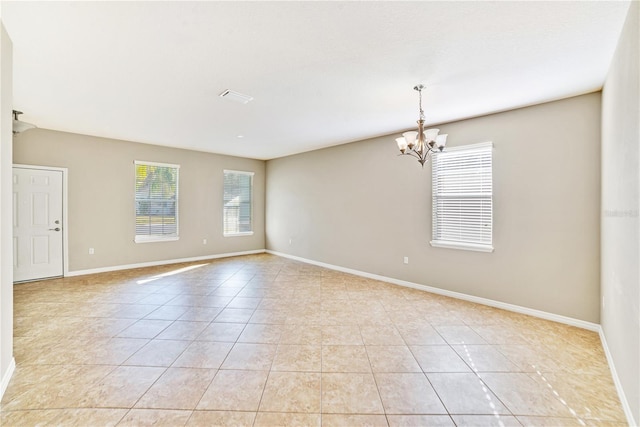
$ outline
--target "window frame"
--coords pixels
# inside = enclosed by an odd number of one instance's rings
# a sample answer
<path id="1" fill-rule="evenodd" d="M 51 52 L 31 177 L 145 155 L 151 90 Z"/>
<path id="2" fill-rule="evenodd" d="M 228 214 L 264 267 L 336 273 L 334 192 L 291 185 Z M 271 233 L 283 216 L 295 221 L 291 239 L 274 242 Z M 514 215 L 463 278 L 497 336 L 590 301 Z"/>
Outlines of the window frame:
<path id="1" fill-rule="evenodd" d="M 222 221 L 223 237 L 233 237 L 252 236 L 254 233 L 254 182 L 255 172 L 225 169 L 223 171 L 223 177 L 222 206 L 223 204 Z M 250 221 L 251 229 L 250 231 L 228 232 L 225 231 L 226 202 L 225 201 L 225 187 L 224 180 L 227 174 L 235 174 L 249 176 L 250 178 Z"/>
<path id="2" fill-rule="evenodd" d="M 429 244 L 433 247 L 485 252 L 494 252 L 493 239 L 493 232 L 494 212 L 493 208 L 494 202 L 493 175 L 493 142 L 482 142 L 484 143 L 472 144 L 449 148 L 442 154 L 449 152 L 483 150 L 488 149 L 490 153 L 491 169 L 491 191 L 488 195 L 491 209 L 491 219 L 490 223 L 491 227 L 490 242 L 485 244 L 476 242 L 460 240 L 437 240 L 438 231 L 437 202 L 439 198 L 436 190 L 438 169 L 436 164 L 439 153 L 434 154 L 432 161 L 432 238 Z"/>
<path id="3" fill-rule="evenodd" d="M 160 242 L 175 241 L 179 240 L 179 180 L 180 164 L 173 164 L 147 161 L 135 160 L 134 165 L 134 243 L 147 243 Z M 176 169 L 176 181 L 175 204 L 175 212 L 176 228 L 175 233 L 169 234 L 152 234 L 138 235 L 136 230 L 137 226 L 137 220 L 138 214 L 136 205 L 138 201 L 137 194 L 137 167 L 140 165 L 149 166 L 164 167 Z M 168 199 L 160 199 L 164 201 Z"/>

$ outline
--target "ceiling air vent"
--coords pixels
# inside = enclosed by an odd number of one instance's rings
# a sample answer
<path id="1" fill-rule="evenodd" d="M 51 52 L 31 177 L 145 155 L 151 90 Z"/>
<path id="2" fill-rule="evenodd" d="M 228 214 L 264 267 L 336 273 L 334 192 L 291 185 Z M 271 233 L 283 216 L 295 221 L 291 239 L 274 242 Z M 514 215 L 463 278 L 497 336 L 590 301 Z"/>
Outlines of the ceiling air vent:
<path id="1" fill-rule="evenodd" d="M 244 104 L 246 104 L 250 101 L 253 100 L 253 97 L 248 95 L 242 94 L 228 89 L 224 91 L 219 95 L 219 96 L 226 99 Z"/>

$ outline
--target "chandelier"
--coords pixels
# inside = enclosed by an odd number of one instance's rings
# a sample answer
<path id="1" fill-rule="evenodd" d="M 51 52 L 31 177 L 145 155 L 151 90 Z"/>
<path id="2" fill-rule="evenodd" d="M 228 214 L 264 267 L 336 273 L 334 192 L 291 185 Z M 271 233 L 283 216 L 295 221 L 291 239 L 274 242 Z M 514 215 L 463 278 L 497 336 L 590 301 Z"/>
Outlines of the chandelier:
<path id="1" fill-rule="evenodd" d="M 402 155 L 408 155 L 417 158 L 419 162 L 423 167 L 432 153 L 443 151 L 446 144 L 447 134 L 439 134 L 439 129 L 430 129 L 424 130 L 424 126 L 425 118 L 422 106 L 422 89 L 424 89 L 424 85 L 420 84 L 413 88 L 419 93 L 419 120 L 417 121 L 418 127 L 418 131 L 409 131 L 402 134 L 402 137 L 396 138 L 397 145 Z"/>

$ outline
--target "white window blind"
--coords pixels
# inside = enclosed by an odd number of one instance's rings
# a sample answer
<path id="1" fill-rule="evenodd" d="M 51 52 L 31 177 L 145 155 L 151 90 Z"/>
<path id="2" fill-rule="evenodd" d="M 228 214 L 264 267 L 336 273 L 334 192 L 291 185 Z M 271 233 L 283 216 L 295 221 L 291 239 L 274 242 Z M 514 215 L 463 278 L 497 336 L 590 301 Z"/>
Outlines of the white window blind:
<path id="1" fill-rule="evenodd" d="M 224 175 L 223 227 L 224 236 L 230 236 L 249 235 L 253 234 L 252 223 L 252 188 L 254 172 L 235 171 L 225 170 Z"/>
<path id="2" fill-rule="evenodd" d="M 140 161 L 135 161 L 135 239 L 137 243 L 178 239 L 178 187 L 179 165 L 166 164 Z"/>
<path id="3" fill-rule="evenodd" d="M 431 244 L 435 246 L 484 251 L 492 251 L 492 153 L 493 147 L 491 142 L 460 147 L 455 147 L 434 155 L 432 161 L 433 232 Z"/>

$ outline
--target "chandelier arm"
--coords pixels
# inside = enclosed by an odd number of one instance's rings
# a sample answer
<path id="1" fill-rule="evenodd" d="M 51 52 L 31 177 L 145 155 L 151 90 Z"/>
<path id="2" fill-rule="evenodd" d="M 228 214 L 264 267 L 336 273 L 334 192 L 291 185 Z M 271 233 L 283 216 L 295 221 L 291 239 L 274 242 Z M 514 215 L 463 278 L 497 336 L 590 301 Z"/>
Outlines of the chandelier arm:
<path id="1" fill-rule="evenodd" d="M 430 150 L 426 150 L 422 156 L 420 158 L 425 161 L 429 158 L 431 154 Z"/>
<path id="2" fill-rule="evenodd" d="M 411 152 L 407 152 L 399 154 L 398 156 L 410 156 L 415 158 L 419 160 L 421 160 L 423 159 L 414 152 L 415 151 L 409 151 Z"/>
<path id="3" fill-rule="evenodd" d="M 424 165 L 424 163 L 428 161 L 430 156 L 428 151 L 424 153 L 424 154 L 417 157 L 420 162 L 420 163 Z"/>
<path id="4" fill-rule="evenodd" d="M 416 152 L 414 151 L 413 153 L 415 158 L 417 158 L 419 160 L 423 160 L 424 155 L 422 153 Z"/>

